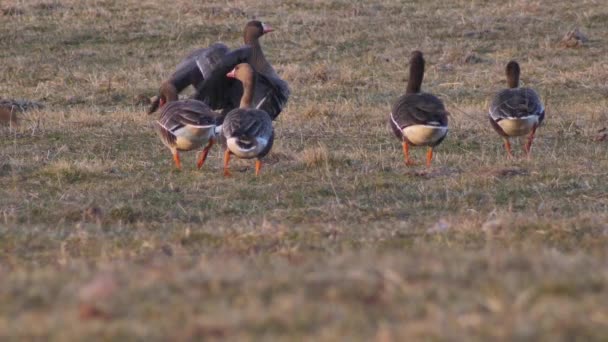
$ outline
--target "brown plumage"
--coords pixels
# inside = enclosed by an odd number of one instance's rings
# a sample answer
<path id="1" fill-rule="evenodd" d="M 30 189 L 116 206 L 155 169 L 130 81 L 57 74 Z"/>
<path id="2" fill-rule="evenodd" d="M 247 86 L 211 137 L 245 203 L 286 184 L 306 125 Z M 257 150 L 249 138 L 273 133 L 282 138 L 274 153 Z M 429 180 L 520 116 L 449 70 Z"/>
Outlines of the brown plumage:
<path id="1" fill-rule="evenodd" d="M 265 57 L 259 41 L 260 35 L 273 30 L 259 21 L 252 21 L 247 26 L 244 33 L 245 47 L 230 51 L 224 44 L 216 44 L 198 57 L 196 62 L 201 72 L 204 76 L 204 80 L 197 87 L 197 91 L 194 97 L 209 104 L 214 109 L 220 109 L 225 113 L 239 106 L 243 91 L 243 85 L 237 80 L 224 76 L 239 64 L 246 63 L 250 64 L 256 72 L 255 93 L 252 102 L 253 107 L 261 109 L 268 113 L 274 121 L 287 103 L 290 93 L 287 83 L 279 77 Z"/>
<path id="2" fill-rule="evenodd" d="M 160 118 L 155 122 L 157 131 L 161 140 L 171 151 L 177 168 L 181 170 L 181 164 L 179 156 L 179 151 L 188 151 L 200 148 L 205 145 L 198 159 L 197 166 L 200 169 L 203 165 L 210 149 L 215 142 L 216 128 L 220 120 L 220 116 L 209 108 L 205 103 L 195 100 L 178 100 L 177 93 L 173 85 L 166 83 L 161 88 L 161 93 L 160 97 L 161 109 Z"/>
<path id="3" fill-rule="evenodd" d="M 536 130 L 544 120 L 545 110 L 539 96 L 533 89 L 519 87 L 520 71 L 519 64 L 515 61 L 510 61 L 507 65 L 505 70 L 506 72 L 508 88 L 500 91 L 495 95 L 492 101 L 489 112 L 489 119 L 491 124 L 495 131 L 503 137 L 505 148 L 509 157 L 512 157 L 511 148 L 509 138 L 528 134 L 528 140 L 524 147 L 525 153 L 529 156 Z"/>
<path id="4" fill-rule="evenodd" d="M 279 78 L 275 71 L 265 58 L 259 40 L 265 33 L 272 32 L 272 28 L 258 21 L 249 21 L 245 27 L 243 35 L 245 46 L 231 51 L 226 45 L 219 43 L 213 44 L 207 48 L 195 50 L 191 53 L 177 66 L 176 70 L 167 82 L 173 84 L 178 93 L 191 84 L 198 90 L 192 97 L 208 104 L 212 109 L 221 109 L 226 113 L 231 110 L 238 107 L 243 91 L 242 86 L 238 81 L 226 78 L 225 74 L 241 63 L 248 63 L 254 67 L 258 74 L 256 85 L 256 96 L 253 100 L 254 106 L 262 108 L 274 118 L 279 115 L 286 103 L 290 93 L 286 82 Z M 149 113 L 154 112 L 160 103 L 157 99 L 150 108 Z"/>
<path id="5" fill-rule="evenodd" d="M 247 159 L 256 158 L 255 173 L 258 176 L 262 165 L 261 159 L 272 149 L 274 134 L 271 117 L 265 111 L 258 109 L 252 108 L 252 103 L 255 96 L 255 91 L 256 73 L 250 65 L 244 63 L 236 66 L 227 76 L 236 79 L 241 82 L 244 90 L 240 101 L 239 108 L 234 109 L 227 114 L 222 125 L 222 141 L 226 148 L 224 156 L 224 176 L 230 176 L 229 167 L 229 163 L 231 155 L 235 155 L 240 158 Z"/>
<path id="6" fill-rule="evenodd" d="M 397 138 L 402 141 L 405 162 L 407 166 L 415 164 L 409 159 L 409 146 L 428 146 L 426 166 L 430 167 L 433 154 L 433 148 L 442 142 L 448 133 L 448 113 L 440 99 L 431 94 L 421 92 L 421 85 L 423 80 L 425 62 L 421 51 L 414 51 L 410 60 L 410 74 L 405 94 L 396 100 L 392 108 L 389 120 L 390 127 Z"/>

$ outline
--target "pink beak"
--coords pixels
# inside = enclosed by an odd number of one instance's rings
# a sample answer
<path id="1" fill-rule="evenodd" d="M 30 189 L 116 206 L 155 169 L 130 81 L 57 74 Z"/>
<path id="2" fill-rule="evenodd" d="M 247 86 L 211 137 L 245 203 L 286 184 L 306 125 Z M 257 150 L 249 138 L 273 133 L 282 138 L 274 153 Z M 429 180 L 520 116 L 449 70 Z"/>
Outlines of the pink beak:
<path id="1" fill-rule="evenodd" d="M 235 72 L 236 68 L 234 69 L 227 74 L 226 75 L 227 77 L 232 78 L 236 78 Z"/>
<path id="2" fill-rule="evenodd" d="M 266 24 L 262 23 L 263 32 L 264 34 L 267 33 L 275 31 L 273 30 L 275 29 L 270 26 Z"/>

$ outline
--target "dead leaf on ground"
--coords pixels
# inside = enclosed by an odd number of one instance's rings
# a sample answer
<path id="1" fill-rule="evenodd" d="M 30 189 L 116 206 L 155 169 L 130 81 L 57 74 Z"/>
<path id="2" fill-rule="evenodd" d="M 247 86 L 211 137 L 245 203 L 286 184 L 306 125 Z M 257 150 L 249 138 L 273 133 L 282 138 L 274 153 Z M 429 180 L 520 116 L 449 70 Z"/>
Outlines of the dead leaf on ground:
<path id="1" fill-rule="evenodd" d="M 87 208 L 83 211 L 83 221 L 88 222 L 100 222 L 102 218 L 103 214 L 103 213 L 102 209 L 96 206 L 92 206 Z"/>
<path id="2" fill-rule="evenodd" d="M 584 44 L 588 42 L 588 38 L 584 35 L 578 27 L 567 32 L 561 40 L 559 46 L 567 48 L 575 48 L 583 46 Z"/>
<path id="3" fill-rule="evenodd" d="M 608 133 L 600 133 L 602 134 L 598 134 L 594 139 L 594 141 L 599 142 L 603 142 L 608 140 Z"/>
<path id="4" fill-rule="evenodd" d="M 608 129 L 607 127 L 603 127 L 597 131 L 598 134 L 593 137 L 593 141 L 598 142 L 608 141 Z"/>

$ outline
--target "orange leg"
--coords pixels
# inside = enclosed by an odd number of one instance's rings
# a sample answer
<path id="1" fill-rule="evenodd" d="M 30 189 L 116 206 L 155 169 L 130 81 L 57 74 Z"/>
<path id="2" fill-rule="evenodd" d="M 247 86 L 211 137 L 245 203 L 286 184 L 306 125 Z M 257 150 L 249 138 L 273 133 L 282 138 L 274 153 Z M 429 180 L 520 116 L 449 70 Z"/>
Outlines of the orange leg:
<path id="1" fill-rule="evenodd" d="M 180 160 L 179 153 L 177 150 L 173 150 L 172 152 L 174 161 L 177 168 L 181 170 L 181 164 Z"/>
<path id="2" fill-rule="evenodd" d="M 511 149 L 511 146 L 508 138 L 504 138 L 504 142 L 505 148 L 508 154 L 509 159 L 512 159 L 513 157 Z"/>
<path id="3" fill-rule="evenodd" d="M 428 169 L 429 167 L 430 169 L 433 156 L 433 147 L 428 147 L 427 152 L 427 154 L 426 165 Z"/>
<path id="4" fill-rule="evenodd" d="M 231 175 L 229 168 L 230 157 L 231 153 L 229 149 L 226 149 L 226 150 L 224 154 L 224 176 L 226 177 L 230 177 Z"/>
<path id="5" fill-rule="evenodd" d="M 213 145 L 214 143 L 214 139 L 210 139 L 209 142 L 203 150 L 200 155 L 197 164 L 197 168 L 200 169 L 201 169 L 205 162 L 208 155 L 210 149 Z"/>
<path id="6" fill-rule="evenodd" d="M 403 150 L 405 162 L 406 165 L 409 166 L 415 165 L 415 163 L 409 159 L 409 144 L 405 141 L 403 141 L 402 146 L 403 146 Z"/>
<path id="7" fill-rule="evenodd" d="M 531 147 L 534 139 L 535 138 L 535 134 L 537 127 L 535 124 L 529 136 L 528 137 L 527 143 L 526 143 L 524 148 L 526 153 L 527 157 L 530 158 Z"/>
<path id="8" fill-rule="evenodd" d="M 262 161 L 258 159 L 257 159 L 255 163 L 255 175 L 258 176 L 262 167 Z"/>

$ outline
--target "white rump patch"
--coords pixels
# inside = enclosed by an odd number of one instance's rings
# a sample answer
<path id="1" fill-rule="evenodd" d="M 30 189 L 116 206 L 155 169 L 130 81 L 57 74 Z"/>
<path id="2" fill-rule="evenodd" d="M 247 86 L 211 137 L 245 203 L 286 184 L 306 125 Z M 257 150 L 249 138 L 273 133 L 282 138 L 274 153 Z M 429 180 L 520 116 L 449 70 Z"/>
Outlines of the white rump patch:
<path id="1" fill-rule="evenodd" d="M 497 122 L 497 123 L 505 133 L 509 136 L 520 136 L 525 135 L 531 132 L 534 126 L 538 125 L 539 116 L 535 115 L 531 115 L 526 117 L 518 118 L 513 118 L 503 119 Z"/>
<path id="2" fill-rule="evenodd" d="M 176 137 L 176 147 L 180 150 L 186 151 L 189 150 L 196 149 L 207 143 L 214 135 L 215 125 L 198 126 L 190 125 L 186 125 L 172 132 Z"/>
<path id="3" fill-rule="evenodd" d="M 227 146 L 230 151 L 238 157 L 245 159 L 249 159 L 257 157 L 260 152 L 265 148 L 268 143 L 268 139 L 259 137 L 255 139 L 252 146 L 249 148 L 244 148 L 238 144 L 239 138 L 232 137 L 227 139 Z"/>
<path id="4" fill-rule="evenodd" d="M 448 131 L 448 126 L 418 125 L 413 125 L 411 126 L 405 127 L 402 131 L 404 135 L 412 144 L 417 145 L 432 145 L 442 138 L 446 135 Z"/>

